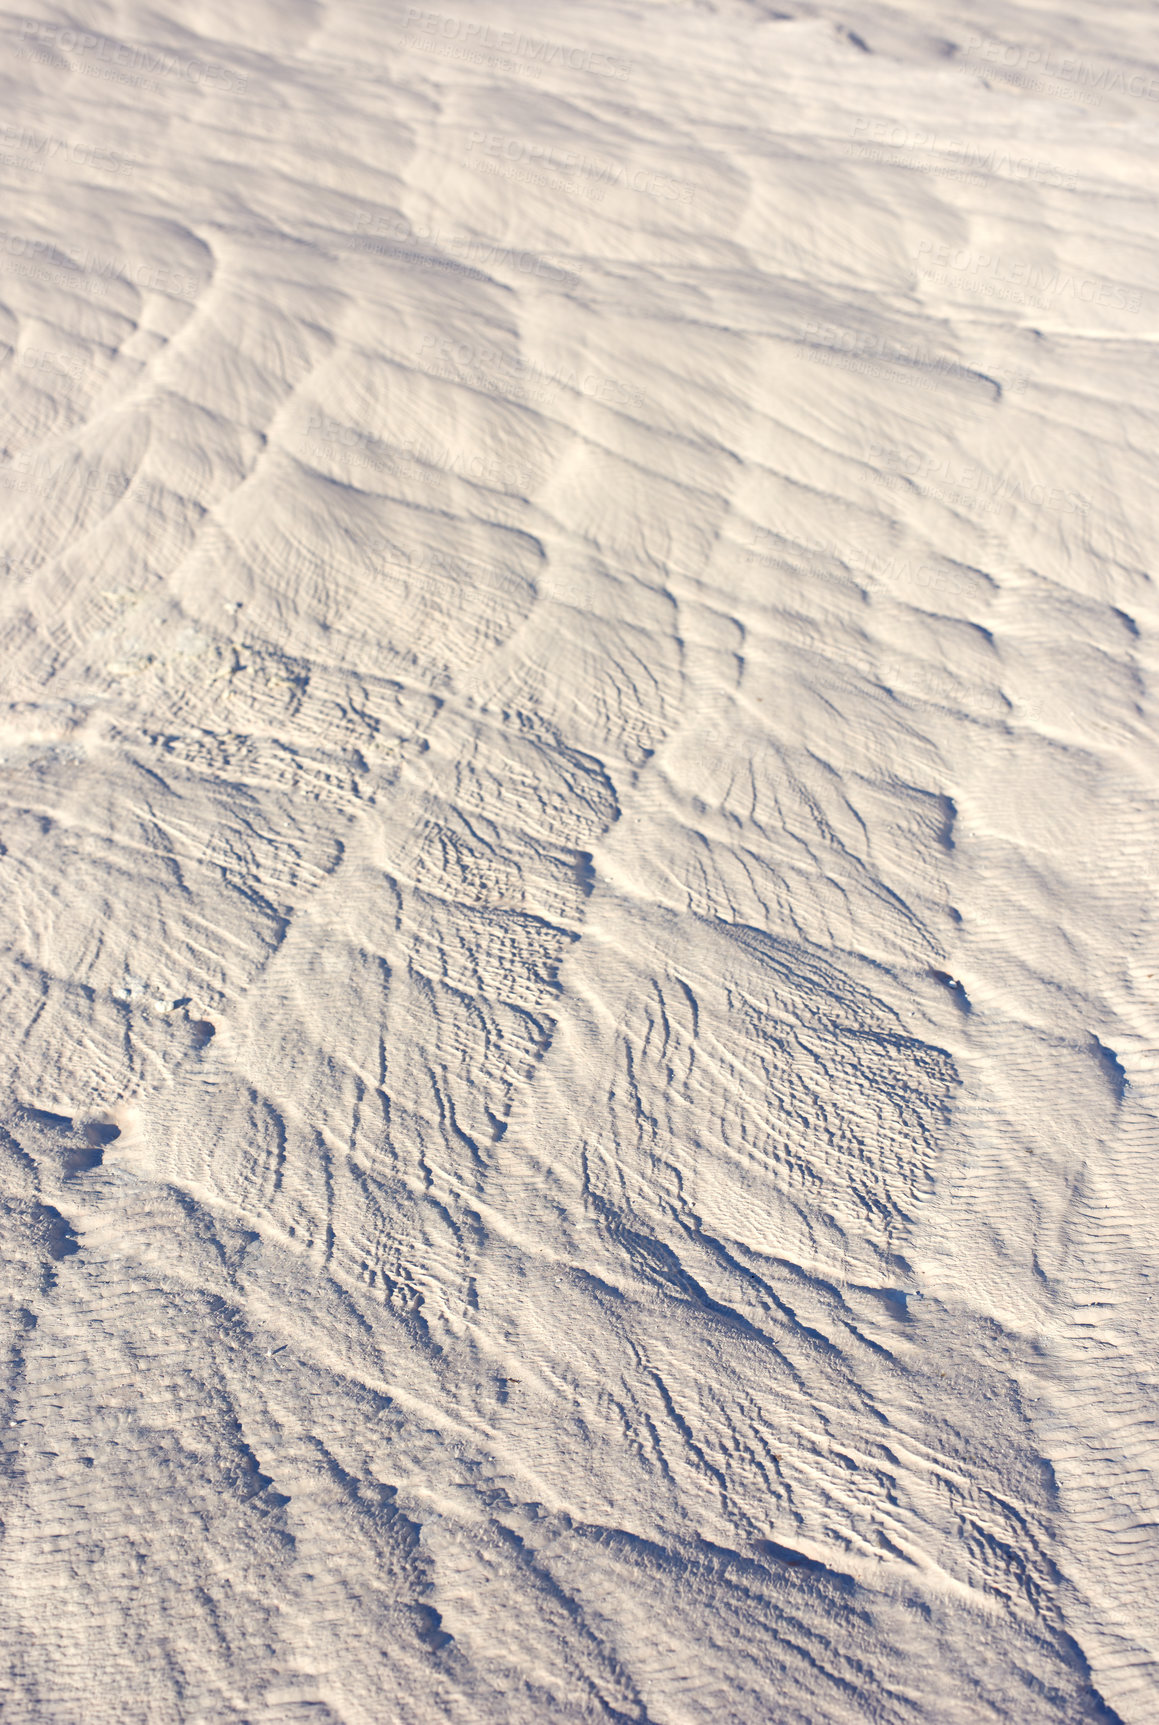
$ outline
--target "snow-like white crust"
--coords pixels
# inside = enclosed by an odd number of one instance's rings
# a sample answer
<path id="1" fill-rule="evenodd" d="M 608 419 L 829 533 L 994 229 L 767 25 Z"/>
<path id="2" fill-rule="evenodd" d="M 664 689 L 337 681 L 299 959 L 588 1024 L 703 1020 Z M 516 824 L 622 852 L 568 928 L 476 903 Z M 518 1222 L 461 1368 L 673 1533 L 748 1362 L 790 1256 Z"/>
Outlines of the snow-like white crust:
<path id="1" fill-rule="evenodd" d="M 288 0 L 48 7 L 3 24 L 0 147 L 0 994 L 0 1716 L 16 1725 L 580 1725 L 1070 1724 L 1159 1718 L 1155 1392 L 1159 1209 L 1156 688 L 1157 41 L 1149 8 L 743 1 L 539 6 L 465 0 L 454 10 Z"/>

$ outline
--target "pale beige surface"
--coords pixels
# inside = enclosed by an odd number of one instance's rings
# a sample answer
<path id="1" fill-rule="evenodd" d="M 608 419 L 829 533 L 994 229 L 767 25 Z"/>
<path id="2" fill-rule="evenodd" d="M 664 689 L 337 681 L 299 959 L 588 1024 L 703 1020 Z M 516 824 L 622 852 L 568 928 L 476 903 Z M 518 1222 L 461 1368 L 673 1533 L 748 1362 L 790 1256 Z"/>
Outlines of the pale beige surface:
<path id="1" fill-rule="evenodd" d="M 95 6 L 5 19 L 0 262 L 0 727 L 3 1091 L 0 1715 L 21 1725 L 253 1725 L 626 1720 L 665 1725 L 1150 1721 L 1156 1716 L 1156 919 L 1156 68 L 1148 9 L 890 9 L 867 4 L 408 9 L 205 0 L 183 8 Z"/>

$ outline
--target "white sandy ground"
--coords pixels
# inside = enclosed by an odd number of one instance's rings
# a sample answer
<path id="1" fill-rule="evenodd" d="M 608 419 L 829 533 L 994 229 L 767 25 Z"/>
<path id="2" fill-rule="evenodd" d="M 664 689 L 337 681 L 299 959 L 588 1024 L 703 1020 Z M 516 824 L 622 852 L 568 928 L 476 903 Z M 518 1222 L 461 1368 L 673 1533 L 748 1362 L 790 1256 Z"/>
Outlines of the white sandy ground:
<path id="1" fill-rule="evenodd" d="M 459 1725 L 1122 1721 L 1159 1718 L 1156 1402 L 1159 1032 L 1156 520 L 1159 56 L 1153 7 L 740 4 L 526 7 L 205 0 L 4 14 L 0 252 L 3 1037 L 0 1714 L 7 1725 Z"/>

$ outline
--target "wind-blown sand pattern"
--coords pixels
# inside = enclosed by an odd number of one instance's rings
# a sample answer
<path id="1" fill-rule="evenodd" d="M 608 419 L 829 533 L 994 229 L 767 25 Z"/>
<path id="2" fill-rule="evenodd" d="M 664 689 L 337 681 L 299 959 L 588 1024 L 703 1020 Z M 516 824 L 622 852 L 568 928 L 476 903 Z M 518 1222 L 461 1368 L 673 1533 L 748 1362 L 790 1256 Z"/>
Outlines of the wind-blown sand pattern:
<path id="1" fill-rule="evenodd" d="M 1156 1397 L 1159 1198 L 1159 788 L 1155 744 L 1159 61 L 1147 8 L 891 7 L 873 1 L 414 8 L 272 0 L 94 4 L 5 18 L 0 259 L 0 900 L 3 904 L 0 1715 L 14 1725 L 579 1725 L 1149 1723 L 1159 1716 Z"/>

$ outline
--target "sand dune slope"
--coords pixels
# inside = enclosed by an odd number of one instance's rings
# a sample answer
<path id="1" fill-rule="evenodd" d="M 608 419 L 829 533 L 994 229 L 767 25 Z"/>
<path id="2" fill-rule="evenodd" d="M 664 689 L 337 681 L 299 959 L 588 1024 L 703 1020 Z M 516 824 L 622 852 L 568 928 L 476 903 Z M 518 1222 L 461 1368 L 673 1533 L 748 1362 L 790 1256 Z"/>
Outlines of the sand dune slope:
<path id="1" fill-rule="evenodd" d="M 749 3 L 418 8 L 206 0 L 186 9 L 95 3 L 5 19 L 0 271 L 0 1065 L 0 1623 L 0 1714 L 15 1725 L 428 1725 L 1150 1722 L 1159 1708 L 1156 1396 L 1159 1202 L 1159 775 L 1156 757 L 1156 51 L 1146 12 L 1112 4 L 1072 19 L 1041 9 Z"/>

